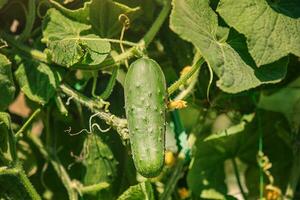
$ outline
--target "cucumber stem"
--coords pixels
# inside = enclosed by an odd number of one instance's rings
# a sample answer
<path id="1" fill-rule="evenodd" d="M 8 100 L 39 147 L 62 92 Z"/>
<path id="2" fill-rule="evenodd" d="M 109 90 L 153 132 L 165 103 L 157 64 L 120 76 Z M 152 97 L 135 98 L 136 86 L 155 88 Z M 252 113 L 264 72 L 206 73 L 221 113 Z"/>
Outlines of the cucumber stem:
<path id="1" fill-rule="evenodd" d="M 197 62 L 194 63 L 191 69 L 187 73 L 182 76 L 174 83 L 168 88 L 168 95 L 170 96 L 172 94 L 183 84 L 199 69 L 204 62 L 205 62 L 203 58 L 201 58 L 203 57 L 199 58 Z"/>
<path id="2" fill-rule="evenodd" d="M 82 194 L 91 193 L 97 192 L 107 188 L 111 185 L 110 184 L 106 182 L 101 182 L 96 184 L 85 186 L 84 186 L 79 189 Z"/>

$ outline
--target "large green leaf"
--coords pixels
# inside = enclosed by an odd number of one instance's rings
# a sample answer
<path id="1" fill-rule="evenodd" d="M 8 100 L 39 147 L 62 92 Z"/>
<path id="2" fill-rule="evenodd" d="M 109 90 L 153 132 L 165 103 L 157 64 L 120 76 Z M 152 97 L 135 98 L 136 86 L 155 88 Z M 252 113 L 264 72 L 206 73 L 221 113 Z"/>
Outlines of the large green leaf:
<path id="1" fill-rule="evenodd" d="M 246 36 L 249 50 L 257 65 L 258 66 L 274 62 L 280 58 L 289 54 L 290 52 L 300 57 L 300 5 L 298 0 L 273 1 L 261 0 L 241 0 L 237 1 L 233 0 L 221 0 L 217 10 L 227 23 Z"/>
<path id="2" fill-rule="evenodd" d="M 60 71 L 56 70 L 56 68 L 51 68 L 46 64 L 34 61 L 24 60 L 20 65 L 15 73 L 16 78 L 21 89 L 29 99 L 30 99 L 41 104 L 46 104 L 49 100 L 54 95 L 62 77 Z"/>
<path id="3" fill-rule="evenodd" d="M 217 39 L 220 32 L 218 26 L 218 20 L 217 16 L 209 6 L 209 0 L 204 0 L 200 1 L 194 0 L 188 0 L 184 1 L 180 0 L 173 0 L 173 8 L 170 23 L 171 28 L 184 39 L 193 43 L 200 51 L 202 55 L 215 72 L 219 78 L 217 84 L 224 92 L 235 93 L 240 92 L 248 89 L 253 88 L 265 83 L 274 83 L 280 81 L 285 75 L 285 67 L 287 64 L 287 59 L 282 59 L 275 64 L 270 66 L 266 66 L 267 70 L 265 71 L 257 69 L 253 64 L 251 56 L 248 55 L 247 48 L 244 48 L 244 41 L 241 35 L 234 34 L 234 39 L 229 36 L 228 39 L 229 42 L 225 42 Z M 231 40 L 235 40 L 234 44 Z M 278 69 L 280 67 L 284 69 Z"/>
<path id="4" fill-rule="evenodd" d="M 0 111 L 3 110 L 5 110 L 8 106 L 13 100 L 15 95 L 15 88 L 12 76 L 11 68 L 11 64 L 10 62 L 4 55 L 0 54 L 0 94 L 1 98 L 0 105 Z"/>
<path id="5" fill-rule="evenodd" d="M 84 145 L 87 157 L 85 159 L 83 163 L 86 168 L 86 171 L 83 178 L 83 185 L 91 185 L 99 183 L 104 182 L 108 184 L 112 184 L 116 177 L 117 173 L 117 163 L 111 150 L 109 146 L 103 142 L 101 138 L 95 134 L 90 134 L 86 139 Z M 100 192 L 89 195 L 88 198 L 92 196 L 97 196 L 98 200 L 111 195 L 108 191 L 100 191 Z"/>
<path id="6" fill-rule="evenodd" d="M 82 23 L 77 22 L 67 18 L 58 11 L 54 9 L 49 9 L 46 17 L 43 22 L 43 37 L 42 41 L 46 43 L 48 48 L 47 52 L 53 62 L 63 66 L 69 67 L 77 63 L 79 64 L 94 65 L 100 64 L 108 55 L 110 51 L 110 43 L 101 39 L 101 38 L 94 34 L 89 33 L 90 26 Z"/>
<path id="7" fill-rule="evenodd" d="M 140 199 L 149 200 L 154 200 L 154 196 L 151 184 L 148 182 L 143 182 L 137 185 L 133 186 L 132 186 L 123 193 L 118 199 L 119 200 L 142 200 Z"/>
<path id="8" fill-rule="evenodd" d="M 288 120 L 290 124 L 292 129 L 294 132 L 298 132 L 300 127 L 300 78 L 298 78 L 287 86 L 288 87 L 283 88 L 276 92 L 270 95 L 263 94 L 260 96 L 260 100 L 258 106 L 261 108 L 268 110 L 282 113 Z"/>

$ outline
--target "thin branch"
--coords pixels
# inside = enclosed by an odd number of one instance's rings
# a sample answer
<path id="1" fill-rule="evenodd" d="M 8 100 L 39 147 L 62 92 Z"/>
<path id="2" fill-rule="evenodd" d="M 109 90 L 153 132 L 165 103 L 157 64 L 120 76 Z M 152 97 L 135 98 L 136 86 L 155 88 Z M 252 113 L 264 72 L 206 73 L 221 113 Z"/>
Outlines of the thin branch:
<path id="1" fill-rule="evenodd" d="M 41 108 L 39 108 L 35 110 L 32 114 L 22 126 L 15 135 L 16 138 L 21 137 L 22 134 L 25 130 L 32 122 L 35 117 L 41 112 Z"/>
<path id="2" fill-rule="evenodd" d="M 110 184 L 106 182 L 100 182 L 100 183 L 87 186 L 83 186 L 80 188 L 79 189 L 79 190 L 82 194 L 91 193 L 97 192 L 107 188 L 111 185 Z"/>
<path id="3" fill-rule="evenodd" d="M 164 22 L 166 18 L 167 18 L 169 13 L 171 9 L 171 2 L 170 0 L 166 0 L 163 8 L 156 19 L 152 25 L 149 30 L 141 40 L 140 43 L 144 43 L 144 46 L 147 47 L 152 41 L 160 29 L 160 28 Z"/>
<path id="4" fill-rule="evenodd" d="M 123 140 L 127 140 L 129 137 L 127 125 L 127 120 L 125 119 L 120 118 L 108 112 L 103 109 L 103 105 L 98 101 L 90 99 L 73 89 L 69 86 L 63 83 L 60 87 L 63 93 L 64 93 L 71 98 L 90 109 L 93 112 L 97 112 L 100 119 L 104 120 L 106 124 L 112 126 L 119 134 Z"/>
<path id="5" fill-rule="evenodd" d="M 183 100 L 187 98 L 192 92 L 198 80 L 198 77 L 200 69 L 195 72 L 196 73 L 195 76 L 192 76 L 192 79 L 189 85 L 188 86 L 188 87 L 181 91 L 180 92 L 173 100 Z"/>
<path id="6" fill-rule="evenodd" d="M 28 0 L 27 7 L 26 18 L 26 22 L 25 27 L 22 33 L 18 36 L 18 40 L 23 41 L 27 39 L 30 35 L 31 32 L 34 25 L 36 14 L 36 0 Z"/>
<path id="7" fill-rule="evenodd" d="M 199 69 L 204 62 L 205 62 L 203 58 L 201 57 L 198 61 L 194 63 L 191 69 L 187 73 L 182 76 L 174 83 L 168 88 L 168 94 L 170 95 L 172 94 L 183 84 Z"/>

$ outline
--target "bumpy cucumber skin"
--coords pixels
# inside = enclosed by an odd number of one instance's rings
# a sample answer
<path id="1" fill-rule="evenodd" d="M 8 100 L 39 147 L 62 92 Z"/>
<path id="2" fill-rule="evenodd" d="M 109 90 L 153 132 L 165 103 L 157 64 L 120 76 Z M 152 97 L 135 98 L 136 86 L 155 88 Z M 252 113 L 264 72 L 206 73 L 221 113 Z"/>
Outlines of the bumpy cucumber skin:
<path id="1" fill-rule="evenodd" d="M 154 60 L 147 58 L 140 58 L 131 64 L 126 76 L 124 88 L 125 96 L 125 106 L 128 123 L 129 132 L 131 147 L 134 163 L 137 170 L 143 177 L 155 177 L 160 173 L 164 164 L 165 132 L 165 124 L 166 102 L 167 94 L 165 77 L 159 65 Z"/>

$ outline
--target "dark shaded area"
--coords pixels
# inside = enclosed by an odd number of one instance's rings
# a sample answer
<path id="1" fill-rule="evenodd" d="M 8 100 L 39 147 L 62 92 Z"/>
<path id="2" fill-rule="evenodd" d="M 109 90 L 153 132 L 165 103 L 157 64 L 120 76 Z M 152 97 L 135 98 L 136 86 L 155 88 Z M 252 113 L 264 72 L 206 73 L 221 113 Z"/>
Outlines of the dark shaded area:
<path id="1" fill-rule="evenodd" d="M 273 10 L 281 14 L 294 18 L 299 18 L 300 16 L 300 4 L 299 0 L 267 0 L 267 2 Z"/>

